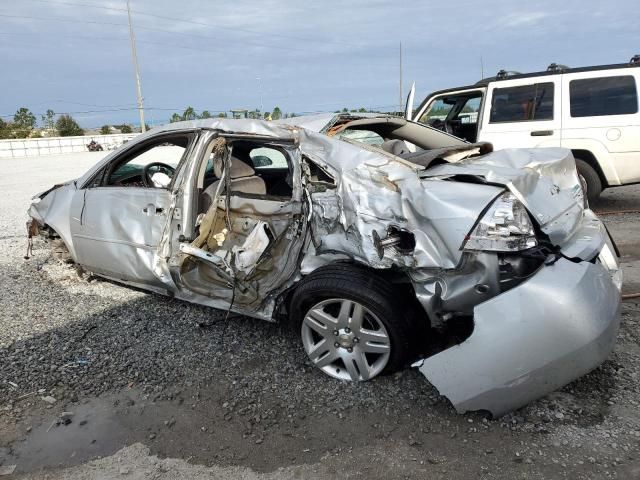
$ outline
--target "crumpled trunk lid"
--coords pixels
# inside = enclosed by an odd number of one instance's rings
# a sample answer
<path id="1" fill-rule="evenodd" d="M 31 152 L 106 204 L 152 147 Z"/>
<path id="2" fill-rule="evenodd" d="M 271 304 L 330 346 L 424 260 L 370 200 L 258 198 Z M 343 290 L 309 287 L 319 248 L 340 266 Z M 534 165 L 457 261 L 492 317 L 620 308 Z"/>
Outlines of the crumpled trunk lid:
<path id="1" fill-rule="evenodd" d="M 537 148 L 535 149 L 507 149 L 498 151 L 479 157 L 465 159 L 458 162 L 435 166 L 420 173 L 421 178 L 453 178 L 462 179 L 469 176 L 482 178 L 486 183 L 501 185 L 509 189 L 525 206 L 554 245 L 563 246 L 581 227 L 584 209 L 582 201 L 582 187 L 576 170 L 574 158 L 570 150 L 559 148 Z"/>

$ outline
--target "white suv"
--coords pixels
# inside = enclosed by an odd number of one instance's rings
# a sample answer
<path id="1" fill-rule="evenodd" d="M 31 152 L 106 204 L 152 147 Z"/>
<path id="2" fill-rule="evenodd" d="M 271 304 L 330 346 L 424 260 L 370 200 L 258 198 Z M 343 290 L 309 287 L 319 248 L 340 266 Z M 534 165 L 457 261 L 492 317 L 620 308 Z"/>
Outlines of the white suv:
<path id="1" fill-rule="evenodd" d="M 496 77 L 484 79 L 474 85 L 438 91 L 428 96 L 417 109 L 412 118 L 473 142 L 491 142 L 495 148 L 565 147 L 572 150 L 579 171 L 587 185 L 589 199 L 594 200 L 604 188 L 640 182 L 640 114 L 638 100 L 638 84 L 640 80 L 640 55 L 635 55 L 629 63 L 579 68 L 570 68 L 552 63 L 546 71 L 526 74 L 501 70 Z"/>

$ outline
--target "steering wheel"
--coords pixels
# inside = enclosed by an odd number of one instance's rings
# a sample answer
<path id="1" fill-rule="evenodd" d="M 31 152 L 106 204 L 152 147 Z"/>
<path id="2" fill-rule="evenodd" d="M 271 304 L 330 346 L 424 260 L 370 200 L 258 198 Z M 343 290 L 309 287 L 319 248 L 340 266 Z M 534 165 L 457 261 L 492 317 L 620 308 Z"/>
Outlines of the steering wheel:
<path id="1" fill-rule="evenodd" d="M 444 121 L 438 118 L 437 118 L 429 122 L 430 126 L 434 128 L 450 134 L 454 134 L 452 126 L 451 127 L 450 122 Z"/>
<path id="2" fill-rule="evenodd" d="M 446 125 L 447 127 L 447 132 L 453 135 L 458 136 L 459 136 L 459 130 L 462 124 L 462 120 L 459 118 L 458 118 L 450 120 Z"/>
<path id="3" fill-rule="evenodd" d="M 143 167 L 142 176 L 142 180 L 146 188 L 154 188 L 153 180 L 151 178 L 152 175 L 159 172 L 164 173 L 170 177 L 174 176 L 175 168 L 170 165 L 166 164 L 162 162 L 151 162 Z M 153 171 L 154 168 L 157 171 Z"/>

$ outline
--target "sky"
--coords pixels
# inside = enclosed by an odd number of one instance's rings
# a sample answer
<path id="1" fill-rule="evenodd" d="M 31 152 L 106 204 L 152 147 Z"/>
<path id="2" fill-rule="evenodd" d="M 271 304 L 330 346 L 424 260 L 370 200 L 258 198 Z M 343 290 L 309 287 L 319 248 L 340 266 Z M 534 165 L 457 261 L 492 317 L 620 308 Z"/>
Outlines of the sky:
<path id="1" fill-rule="evenodd" d="M 352 0 L 348 1 L 269 0 L 130 0 L 147 124 L 165 123 L 172 113 L 191 105 L 198 111 L 227 111 L 233 108 L 272 110 L 277 105 L 284 112 L 302 113 L 338 110 L 344 107 L 391 110 L 399 108 L 399 46 L 402 42 L 404 96 L 416 81 L 416 104 L 434 90 L 470 84 L 503 69 L 526 72 L 543 70 L 552 62 L 578 66 L 625 62 L 640 51 L 638 24 L 640 4 L 639 0 L 554 0 L 412 1 Z M 58 113 L 71 113 L 85 129 L 113 123 L 138 123 L 135 82 L 129 39 L 125 0 L 0 0 L 0 116 L 9 121 L 18 108 L 27 107 L 38 116 L 50 108 Z"/>

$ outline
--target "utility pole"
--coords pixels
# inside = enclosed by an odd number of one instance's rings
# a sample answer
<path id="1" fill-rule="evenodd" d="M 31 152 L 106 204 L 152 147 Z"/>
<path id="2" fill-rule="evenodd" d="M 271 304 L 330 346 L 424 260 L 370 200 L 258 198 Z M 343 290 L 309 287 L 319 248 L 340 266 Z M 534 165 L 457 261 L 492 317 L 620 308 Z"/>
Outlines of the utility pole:
<path id="1" fill-rule="evenodd" d="M 480 56 L 481 75 L 481 80 L 484 79 L 484 69 L 483 58 L 484 57 Z"/>
<path id="2" fill-rule="evenodd" d="M 258 81 L 260 100 L 260 113 L 263 114 L 264 114 L 263 100 L 262 88 L 261 77 L 256 77 L 257 82 Z"/>
<path id="3" fill-rule="evenodd" d="M 136 85 L 137 103 L 139 114 L 141 131 L 143 134 L 146 130 L 144 115 L 143 99 L 142 94 L 139 67 L 137 57 L 135 38 L 131 20 L 130 1 L 126 0 L 128 19 L 133 64 L 135 73 Z"/>
<path id="4" fill-rule="evenodd" d="M 403 96 L 402 87 L 403 83 L 402 60 L 402 44 L 400 41 L 399 48 L 399 108 L 398 112 L 403 112 Z"/>

